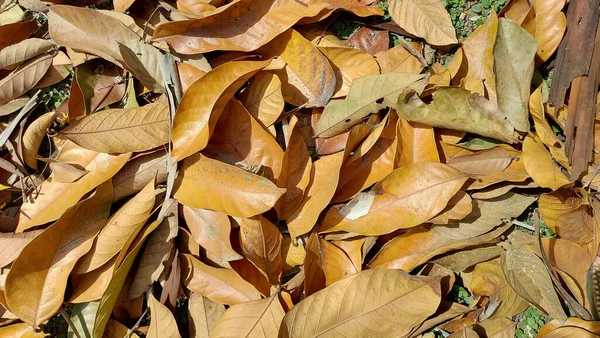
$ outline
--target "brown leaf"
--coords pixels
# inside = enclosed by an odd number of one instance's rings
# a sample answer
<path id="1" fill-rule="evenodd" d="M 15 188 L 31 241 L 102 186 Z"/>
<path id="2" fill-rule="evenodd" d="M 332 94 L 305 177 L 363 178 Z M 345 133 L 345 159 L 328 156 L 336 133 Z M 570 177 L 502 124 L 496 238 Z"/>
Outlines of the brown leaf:
<path id="1" fill-rule="evenodd" d="M 281 276 L 283 268 L 282 259 L 282 236 L 277 227 L 265 218 L 259 215 L 252 218 L 243 219 L 240 225 L 240 240 L 243 254 L 249 260 L 266 276 L 271 285 L 281 285 Z"/>
<path id="2" fill-rule="evenodd" d="M 336 80 L 334 71 L 328 59 L 313 45 L 295 30 L 291 29 L 276 37 L 257 52 L 265 58 L 277 57 L 286 62 L 285 68 L 274 72 L 281 78 L 282 86 L 282 93 L 285 101 L 296 106 L 306 105 L 306 107 L 324 107 L 335 92 L 336 86 Z"/>
<path id="3" fill-rule="evenodd" d="M 277 336 L 281 322 L 284 317 L 285 313 L 279 300 L 278 294 L 275 294 L 270 297 L 259 300 L 247 302 L 230 307 L 223 315 L 216 324 L 211 333 L 211 337 L 260 337 L 267 338 Z"/>
<path id="4" fill-rule="evenodd" d="M 423 69 L 423 64 L 403 46 L 397 46 L 375 54 L 375 58 L 379 65 L 382 73 L 383 74 L 394 72 L 401 73 L 410 73 L 419 74 Z"/>
<path id="5" fill-rule="evenodd" d="M 434 129 L 429 126 L 400 119 L 397 125 L 397 134 L 399 139 L 395 164 L 396 168 L 420 162 L 440 162 L 439 154 L 436 145 Z"/>
<path id="6" fill-rule="evenodd" d="M 150 310 L 151 318 L 148 331 L 146 337 L 151 338 L 179 338 L 180 336 L 175 318 L 169 309 L 163 305 L 150 293 L 148 300 L 148 306 Z"/>
<path id="7" fill-rule="evenodd" d="M 127 162 L 119 172 L 114 175 L 112 179 L 115 193 L 115 201 L 118 201 L 125 197 L 132 195 L 142 190 L 148 183 L 156 178 L 156 183 L 160 184 L 165 182 L 167 178 L 167 158 L 168 154 L 163 150 L 159 150 L 150 154 L 139 156 Z"/>
<path id="8" fill-rule="evenodd" d="M 403 1 L 399 0 L 392 0 L 389 4 L 389 11 L 392 18 L 399 26 L 410 33 L 423 38 L 429 43 L 433 45 L 442 46 L 457 43 L 456 34 L 450 16 L 442 4 L 439 0 L 426 0 L 424 1 L 410 0 Z"/>
<path id="9" fill-rule="evenodd" d="M 268 65 L 270 61 L 263 62 L 253 61 L 240 61 L 227 63 L 209 72 L 193 84 L 186 92 L 182 99 L 175 115 L 172 132 L 173 147 L 172 156 L 174 161 L 179 161 L 205 148 L 225 105 L 245 82 L 256 73 Z"/>
<path id="10" fill-rule="evenodd" d="M 31 241 L 43 231 L 41 230 L 35 230 L 22 233 L 0 233 L 0 257 L 2 258 L 0 261 L 0 267 L 4 267 L 11 263 L 18 257 L 20 253 L 27 245 Z"/>
<path id="11" fill-rule="evenodd" d="M 262 213 L 272 208 L 280 197 L 284 194 L 286 190 L 278 188 L 270 181 L 260 176 L 250 173 L 238 168 L 209 158 L 200 154 L 194 154 L 183 161 L 174 189 L 174 197 L 178 199 L 181 204 L 200 209 L 208 209 L 226 213 L 237 217 L 248 218 Z M 198 196 L 197 191 L 203 191 L 202 195 Z"/>
<path id="12" fill-rule="evenodd" d="M 5 291 L 11 312 L 15 313 L 22 320 L 35 327 L 52 317 L 62 305 L 69 275 L 79 258 L 86 254 L 92 246 L 92 241 L 108 217 L 112 200 L 112 185 L 108 183 L 99 186 L 94 195 L 71 208 L 64 213 L 59 220 L 30 242 L 21 252 L 19 256 L 13 263 L 6 280 Z"/>
<path id="13" fill-rule="evenodd" d="M 268 127 L 274 124 L 283 110 L 284 106 L 284 99 L 282 93 L 282 83 L 278 76 L 270 72 L 258 72 L 248 87 L 242 93 L 240 99 L 244 106 L 252 116 L 262 123 L 263 126 Z"/>
<path id="14" fill-rule="evenodd" d="M 169 110 L 167 104 L 159 103 L 154 103 L 138 108 L 110 109 L 90 115 L 72 122 L 70 126 L 62 131 L 61 134 L 84 148 L 100 152 L 111 153 L 121 153 L 148 150 L 166 144 L 169 140 Z"/>
<path id="15" fill-rule="evenodd" d="M 328 4 L 324 1 L 311 1 L 307 3 L 300 3 L 288 0 L 265 1 L 261 0 L 240 0 L 222 7 L 211 15 L 199 19 L 166 23 L 159 25 L 154 33 L 153 39 L 167 41 L 177 52 L 185 54 L 204 53 L 216 50 L 227 50 L 250 51 L 257 49 L 289 28 L 302 18 L 315 16 Z"/>
<path id="16" fill-rule="evenodd" d="M 534 181 L 536 183 L 541 187 L 548 188 L 555 190 L 565 186 L 571 186 L 572 182 L 571 181 L 554 162 L 550 154 L 545 146 L 537 136 L 527 135 L 523 143 L 523 159 L 525 168 Z"/>
<path id="17" fill-rule="evenodd" d="M 120 252 L 123 255 L 144 225 L 150 214 L 155 202 L 154 187 L 154 183 L 152 180 L 143 190 L 126 203 L 115 213 L 111 217 L 96 238 L 90 251 L 78 261 L 75 271 L 79 274 L 91 271 L 100 267 Z"/>
<path id="18" fill-rule="evenodd" d="M 372 55 L 382 52 L 388 49 L 390 44 L 389 32 L 385 30 L 378 30 L 367 27 L 361 27 L 348 38 L 344 44 L 347 46 L 363 51 Z"/>
<path id="19" fill-rule="evenodd" d="M 411 276 L 404 272 L 396 270 L 370 269 L 340 281 L 308 297 L 292 308 L 285 316 L 278 337 L 310 336 L 317 336 L 332 331 L 345 336 L 381 336 L 390 335 L 401 336 L 409 333 L 411 329 L 423 321 L 437 309 L 441 298 L 439 279 L 424 277 Z M 419 302 L 414 302 L 409 312 L 408 307 L 402 306 L 409 299 L 419 299 Z"/>
<path id="20" fill-rule="evenodd" d="M 119 44 L 129 40 L 138 40 L 141 38 L 117 19 L 100 11 L 87 8 L 81 8 L 62 5 L 52 6 L 48 16 L 48 29 L 50 34 L 50 38 L 55 41 L 58 45 L 75 49 L 82 52 L 93 54 L 120 66 L 124 64 L 119 48 Z"/>
<path id="21" fill-rule="evenodd" d="M 452 196 L 457 193 L 467 179 L 465 175 L 453 168 L 444 164 L 429 162 L 423 162 L 400 168 L 395 170 L 373 187 L 371 191 L 359 194 L 346 205 L 331 207 L 325 215 L 321 229 L 331 232 L 342 231 L 358 233 L 364 235 L 382 235 L 398 229 L 414 227 L 428 220 L 443 210 Z M 426 197 L 435 194 L 438 198 L 432 199 Z"/>
<path id="22" fill-rule="evenodd" d="M 225 307 L 221 304 L 214 302 L 207 298 L 196 293 L 191 293 L 188 304 L 188 318 L 191 337 L 209 337 L 211 332 L 225 312 Z"/>
<path id="23" fill-rule="evenodd" d="M 474 154 L 463 156 L 458 156 L 447 160 L 446 163 L 457 169 L 461 170 L 463 172 L 471 174 L 490 174 L 498 172 L 501 172 L 509 166 L 513 159 L 513 157 L 504 149 L 499 147 L 495 147 L 490 149 L 481 151 Z"/>
<path id="24" fill-rule="evenodd" d="M 230 269 L 220 268 L 214 268 L 206 265 L 189 255 L 182 255 L 182 277 L 183 284 L 191 290 L 208 298 L 216 302 L 233 305 L 253 300 L 260 299 L 260 295 L 252 285 L 242 279 L 237 273 Z"/>
<path id="25" fill-rule="evenodd" d="M 38 149 L 46 134 L 47 129 L 51 126 L 55 118 L 55 114 L 52 111 L 41 116 L 30 124 L 23 135 L 23 153 L 24 161 L 32 168 L 37 169 L 37 161 L 36 157 L 38 153 Z"/>
<path id="26" fill-rule="evenodd" d="M 280 146 L 270 133 L 263 129 L 259 123 L 253 118 L 239 101 L 232 99 L 225 107 L 221 117 L 215 127 L 214 134 L 211 138 L 207 147 L 206 151 L 217 158 L 231 164 L 242 162 L 252 168 L 261 168 L 264 176 L 275 183 L 281 172 L 284 153 Z"/>
<path id="27" fill-rule="evenodd" d="M 54 175 L 50 175 L 44 183 L 38 196 L 34 202 L 24 202 L 21 208 L 21 214 L 19 218 L 19 224 L 16 231 L 21 232 L 31 228 L 57 219 L 70 207 L 74 205 L 87 193 L 105 181 L 111 178 L 125 163 L 131 155 L 130 153 L 118 155 L 105 154 L 83 149 L 71 143 L 66 150 L 67 145 L 64 146 L 57 159 L 60 160 L 69 156 L 67 150 L 72 150 L 77 157 L 79 165 L 89 172 L 89 173 L 76 182 L 70 183 L 61 183 L 57 181 Z"/>
<path id="28" fill-rule="evenodd" d="M 51 41 L 37 38 L 30 38 L 17 43 L 2 49 L 0 52 L 0 69 L 10 69 L 22 63 L 47 51 L 55 46 Z"/>
<path id="29" fill-rule="evenodd" d="M 52 63 L 53 54 L 48 53 L 39 56 L 25 63 L 17 68 L 0 81 L 0 105 L 3 105 L 16 98 L 24 94 L 36 85 L 46 72 Z"/>

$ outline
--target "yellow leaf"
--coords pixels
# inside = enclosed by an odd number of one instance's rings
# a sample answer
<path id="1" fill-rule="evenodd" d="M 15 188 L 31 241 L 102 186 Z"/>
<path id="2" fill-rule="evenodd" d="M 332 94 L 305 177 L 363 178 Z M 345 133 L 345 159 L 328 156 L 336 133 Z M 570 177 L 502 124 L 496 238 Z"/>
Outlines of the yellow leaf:
<path id="1" fill-rule="evenodd" d="M 553 190 L 572 185 L 572 183 L 569 179 L 554 162 L 550 154 L 545 146 L 537 136 L 527 135 L 523 144 L 523 161 L 527 172 L 540 187 L 549 188 Z"/>
<path id="2" fill-rule="evenodd" d="M 428 221 L 434 224 L 448 224 L 452 221 L 458 221 L 464 218 L 471 213 L 473 206 L 473 201 L 467 193 L 463 191 L 459 191 L 458 193 L 449 200 L 447 205 L 443 211 L 439 214 L 433 218 Z"/>
<path id="3" fill-rule="evenodd" d="M 337 135 L 362 121 L 368 115 L 386 106 L 394 107 L 401 93 L 408 87 L 419 93 L 422 92 L 427 83 L 426 75 L 402 73 L 387 73 L 389 74 L 368 75 L 354 81 L 346 98 L 342 100 L 333 100 L 328 103 L 321 117 L 317 123 L 316 130 L 316 134 L 320 137 L 329 137 Z"/>
<path id="4" fill-rule="evenodd" d="M 240 238 L 242 251 L 245 257 L 251 261 L 267 278 L 271 285 L 281 285 L 281 276 L 283 268 L 281 251 L 282 240 L 282 236 L 277 227 L 264 217 L 259 215 L 252 218 L 243 219 L 240 225 Z"/>
<path id="5" fill-rule="evenodd" d="M 371 55 L 358 49 L 347 47 L 318 47 L 319 51 L 325 55 L 329 60 L 333 68 L 336 78 L 336 91 L 332 97 L 335 98 L 346 96 L 354 80 L 367 75 L 374 74 L 379 74 L 379 65 Z"/>
<path id="6" fill-rule="evenodd" d="M 278 76 L 270 72 L 258 72 L 248 87 L 242 93 L 240 99 L 250 114 L 255 118 L 262 123 L 263 126 L 268 127 L 274 124 L 282 112 L 285 104 L 282 92 L 282 83 Z"/>
<path id="7" fill-rule="evenodd" d="M 463 172 L 471 174 L 491 174 L 504 171 L 509 166 L 513 159 L 513 157 L 504 149 L 500 147 L 495 147 L 489 149 L 483 150 L 473 154 L 462 156 L 458 156 L 447 160 L 446 163 L 455 168 Z"/>
<path id="8" fill-rule="evenodd" d="M 53 316 L 62 305 L 65 291 L 69 276 L 78 259 L 86 254 L 92 246 L 93 239 L 104 224 L 109 215 L 112 201 L 112 187 L 110 182 L 99 186 L 95 194 L 65 212 L 59 220 L 30 242 L 21 252 L 19 256 L 13 263 L 6 280 L 5 291 L 7 301 L 12 312 L 25 322 L 36 327 Z"/>
<path id="9" fill-rule="evenodd" d="M 533 0 L 532 4 L 535 15 L 535 32 L 534 37 L 539 43 L 539 47 L 537 52 L 537 56 L 541 62 L 547 61 L 554 53 L 557 49 L 561 41 L 566 30 L 567 20 L 565 14 L 562 10 L 565 5 L 565 0 Z"/>
<path id="10" fill-rule="evenodd" d="M 19 224 L 16 231 L 21 232 L 31 228 L 57 219 L 70 207 L 79 201 L 84 195 L 103 182 L 111 178 L 127 161 L 131 155 L 130 153 L 118 155 L 105 154 L 79 148 L 74 150 L 81 166 L 89 173 L 77 181 L 70 183 L 59 183 L 52 173 L 42 185 L 41 190 L 35 201 L 23 203 L 19 220 Z M 61 160 L 61 155 L 59 154 L 58 160 Z"/>
<path id="11" fill-rule="evenodd" d="M 164 150 L 160 150 L 150 154 L 138 156 L 127 162 L 119 172 L 114 175 L 112 179 L 114 188 L 115 202 L 140 191 L 151 181 L 155 179 L 157 184 L 165 183 L 167 176 L 167 159 L 168 153 Z"/>
<path id="12" fill-rule="evenodd" d="M 190 323 L 190 337 L 209 337 L 211 332 L 219 320 L 225 312 L 225 308 L 224 305 L 214 302 L 207 298 L 196 293 L 192 293 L 189 298 L 188 307 L 188 316 Z"/>
<path id="13" fill-rule="evenodd" d="M 449 201 L 466 181 L 468 176 L 445 164 L 429 162 L 423 162 L 396 169 L 369 191 L 358 195 L 346 205 L 331 207 L 325 215 L 321 229 L 330 232 L 340 231 L 353 232 L 365 235 L 382 235 L 398 229 L 410 228 L 418 225 L 428 220 L 443 210 Z"/>
<path id="14" fill-rule="evenodd" d="M 230 307 L 223 315 L 216 324 L 211 333 L 211 337 L 217 338 L 234 337 L 245 337 L 268 338 L 277 336 L 281 322 L 284 317 L 285 313 L 279 300 L 278 294 L 275 294 L 270 297 L 259 300 L 247 302 Z"/>
<path id="15" fill-rule="evenodd" d="M 551 193 L 541 194 L 539 202 L 540 212 L 548 226 L 561 238 L 581 243 L 587 243 L 592 241 L 595 237 L 594 233 L 597 226 L 591 206 L 589 205 L 587 192 L 583 189 L 560 189 Z"/>
<path id="16" fill-rule="evenodd" d="M 331 200 L 334 194 L 338 184 L 340 167 L 341 167 L 344 153 L 340 152 L 332 155 L 324 156 L 313 163 L 311 178 L 311 182 L 307 188 L 301 203 L 286 220 L 290 234 L 294 238 L 304 234 L 310 231 L 316 223 L 320 214 L 327 206 Z"/>
<path id="17" fill-rule="evenodd" d="M 162 304 L 150 293 L 148 300 L 148 306 L 150 310 L 151 318 L 148 331 L 146 337 L 151 338 L 176 338 L 180 337 L 176 321 L 172 313 L 166 306 Z"/>
<path id="18" fill-rule="evenodd" d="M 290 236 L 284 236 L 282 242 L 282 250 L 283 262 L 284 270 L 290 270 L 297 266 L 303 265 L 306 256 L 306 252 L 303 246 L 297 243 L 294 245 Z"/>
<path id="19" fill-rule="evenodd" d="M 102 229 L 95 240 L 90 252 L 80 259 L 75 270 L 79 274 L 89 272 L 98 268 L 121 252 L 123 256 L 147 220 L 154 205 L 155 200 L 154 189 L 154 183 L 152 180 L 143 190 L 125 204 L 114 214 L 110 218 L 107 223 Z"/>
<path id="20" fill-rule="evenodd" d="M 498 258 L 492 261 L 480 263 L 475 266 L 473 277 L 471 281 L 471 289 L 475 295 L 482 296 L 486 296 L 501 302 L 493 314 L 491 318 L 511 317 L 525 310 L 530 304 L 518 295 L 507 282 L 500 266 Z"/>
<path id="21" fill-rule="evenodd" d="M 4 267 L 9 264 L 13 262 L 19 255 L 21 251 L 35 237 L 39 235 L 43 230 L 35 230 L 22 233 L 0 233 L 0 267 Z"/>
<path id="22" fill-rule="evenodd" d="M 391 72 L 400 73 L 407 73 L 420 74 L 423 69 L 423 65 L 419 60 L 419 59 L 406 50 L 403 46 L 397 46 L 384 51 L 380 52 L 375 55 L 375 59 L 379 65 L 382 74 L 393 73 Z"/>
<path id="23" fill-rule="evenodd" d="M 422 38 L 432 45 L 443 46 L 458 43 L 453 25 L 450 16 L 442 4 L 439 0 L 391 0 L 389 3 L 389 11 L 394 22 L 410 33 Z"/>
<path id="24" fill-rule="evenodd" d="M 165 103 L 153 103 L 142 107 L 104 110 L 84 117 L 71 123 L 69 127 L 63 130 L 61 134 L 84 148 L 100 152 L 109 153 L 139 152 L 151 149 L 169 143 L 169 106 Z"/>
<path id="25" fill-rule="evenodd" d="M 342 280 L 306 298 L 290 310 L 285 316 L 278 337 L 318 337 L 328 333 L 356 337 L 402 336 L 407 334 L 415 327 L 436 311 L 440 302 L 441 295 L 439 279 L 413 276 L 399 270 L 370 269 Z M 403 306 L 411 301 L 411 307 Z"/>
<path id="26" fill-rule="evenodd" d="M 216 268 L 206 265 L 190 255 L 185 254 L 181 256 L 182 272 L 182 281 L 184 285 L 192 291 L 202 295 L 215 302 L 233 305 L 261 298 L 259 292 L 249 283 L 244 280 L 234 271 L 230 269 L 220 268 Z"/>
<path id="27" fill-rule="evenodd" d="M 173 146 L 172 155 L 174 161 L 179 161 L 205 148 L 226 103 L 233 97 L 235 93 L 249 78 L 268 65 L 270 61 L 241 61 L 227 63 L 209 72 L 193 84 L 186 92 L 182 99 L 175 115 L 172 133 Z"/>
<path id="28" fill-rule="evenodd" d="M 397 133 L 399 142 L 395 162 L 395 167 L 401 167 L 416 163 L 425 162 L 440 162 L 439 154 L 436 145 L 434 129 L 432 127 L 418 123 L 399 119 L 397 126 Z"/>
<path id="29" fill-rule="evenodd" d="M 182 166 L 174 188 L 174 196 L 181 204 L 200 209 L 208 209 L 226 213 L 237 217 L 248 218 L 262 213 L 272 208 L 280 197 L 284 194 L 286 190 L 278 188 L 272 182 L 265 178 L 245 171 L 239 168 L 209 158 L 200 154 L 196 154 L 185 159 Z"/>
<path id="30" fill-rule="evenodd" d="M 297 106 L 306 104 L 306 107 L 324 107 L 335 92 L 336 84 L 336 78 L 332 67 L 328 59 L 312 44 L 295 30 L 291 29 L 278 36 L 259 50 L 257 52 L 265 58 L 277 57 L 286 62 L 285 69 L 275 71 L 282 83 L 282 93 L 285 101 Z"/>
<path id="31" fill-rule="evenodd" d="M 266 1 L 262 0 L 242 0 L 233 2 L 221 7 L 210 15 L 198 19 L 165 23 L 158 26 L 154 33 L 154 39 L 166 41 L 179 53 L 188 54 L 202 53 L 219 50 L 253 51 L 271 40 L 289 28 L 302 18 L 315 16 L 328 5 L 326 1 L 313 0 L 303 3 L 287 0 Z"/>
<path id="32" fill-rule="evenodd" d="M 264 129 L 248 112 L 238 100 L 233 99 L 225 106 L 224 111 L 215 128 L 214 134 L 211 138 L 207 147 L 207 152 L 213 155 L 215 159 L 220 159 L 224 162 L 233 164 L 242 162 L 252 168 L 260 168 L 264 176 L 275 183 L 281 172 L 284 153 L 281 147 L 269 132 Z"/>
<path id="33" fill-rule="evenodd" d="M 29 324 L 23 323 L 17 323 L 19 324 L 14 324 L 2 327 L 0 327 L 0 336 L 8 338 L 42 338 L 48 336 L 45 332 L 35 332 Z"/>

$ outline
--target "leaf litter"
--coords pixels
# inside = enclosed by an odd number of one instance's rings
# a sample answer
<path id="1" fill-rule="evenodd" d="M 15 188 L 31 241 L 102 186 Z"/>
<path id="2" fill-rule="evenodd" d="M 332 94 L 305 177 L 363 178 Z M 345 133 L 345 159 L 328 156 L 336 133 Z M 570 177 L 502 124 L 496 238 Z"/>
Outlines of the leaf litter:
<path id="1" fill-rule="evenodd" d="M 587 63 L 586 72 L 574 76 L 559 63 L 569 58 L 559 45 L 576 43 L 577 33 L 566 33 L 572 11 L 582 13 L 586 0 L 507 1 L 419 0 L 362 1 L 330 0 L 183 0 L 159 2 L 135 0 L 91 1 L 0 1 L 0 152 L 0 261 L 0 336 L 5 337 L 268 337 L 600 337 L 600 275 L 598 178 L 600 138 L 596 115 L 578 114 L 577 107 L 596 107 L 597 88 L 588 89 L 594 78 L 594 48 L 577 57 Z M 589 11 L 584 25 L 593 26 L 597 12 Z M 569 98 L 555 94 L 571 86 Z M 585 161 L 574 157 L 587 151 Z"/>

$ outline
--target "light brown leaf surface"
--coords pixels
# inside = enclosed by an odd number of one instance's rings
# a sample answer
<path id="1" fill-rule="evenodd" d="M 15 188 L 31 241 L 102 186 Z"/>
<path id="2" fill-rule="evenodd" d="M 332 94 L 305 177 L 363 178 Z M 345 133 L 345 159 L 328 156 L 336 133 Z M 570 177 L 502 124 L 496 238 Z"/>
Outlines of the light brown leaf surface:
<path id="1" fill-rule="evenodd" d="M 436 145 L 434 129 L 432 127 L 418 123 L 412 122 L 406 120 L 400 119 L 397 126 L 397 133 L 399 141 L 395 161 L 395 166 L 400 167 L 421 162 L 440 162 L 439 154 Z"/>
<path id="2" fill-rule="evenodd" d="M 428 220 L 443 210 L 450 199 L 466 181 L 468 177 L 448 165 L 430 162 L 424 162 L 396 169 L 380 182 L 369 192 L 362 193 L 358 195 L 346 205 L 333 207 L 327 211 L 321 229 L 329 232 L 340 231 L 353 232 L 365 235 L 379 235 L 389 233 L 395 230 L 414 227 Z M 427 198 L 433 194 L 437 195 L 435 199 Z"/>
<path id="3" fill-rule="evenodd" d="M 282 112 L 285 104 L 282 92 L 282 83 L 278 76 L 270 72 L 259 72 L 253 79 L 249 86 L 243 92 L 240 98 L 244 106 L 252 116 L 262 123 L 263 126 L 268 127 L 274 124 Z"/>
<path id="4" fill-rule="evenodd" d="M 346 96 L 354 80 L 367 75 L 380 73 L 380 69 L 378 64 L 374 58 L 369 54 L 353 48 L 345 47 L 318 47 L 319 51 L 325 55 L 329 60 L 333 68 L 336 78 L 336 91 L 333 96 L 335 98 Z"/>
<path id="5" fill-rule="evenodd" d="M 0 334 L 2 337 L 19 338 L 42 338 L 47 336 L 47 334 L 43 332 L 37 332 L 33 331 L 31 326 L 26 323 L 16 323 L 18 324 L 7 325 L 9 326 L 0 327 Z"/>
<path id="6" fill-rule="evenodd" d="M 35 327 L 52 317 L 62 305 L 69 275 L 79 258 L 86 254 L 92 246 L 93 239 L 104 224 L 109 215 L 112 198 L 112 187 L 110 182 L 99 186 L 94 195 L 88 199 L 81 202 L 65 212 L 60 219 L 31 241 L 21 252 L 18 257 L 12 265 L 6 281 L 5 290 L 9 307 L 22 320 Z"/>
<path id="7" fill-rule="evenodd" d="M 565 13 L 562 10 L 565 5 L 565 0 L 552 0 L 546 1 L 536 0 L 532 2 L 533 11 L 535 12 L 535 31 L 534 38 L 538 41 L 539 45 L 537 56 L 542 62 L 548 60 L 557 49 L 566 30 L 567 21 Z"/>
<path id="8" fill-rule="evenodd" d="M 389 4 L 389 11 L 393 20 L 401 27 L 410 33 L 423 38 L 429 43 L 433 45 L 443 46 L 457 43 L 456 34 L 450 16 L 442 4 L 439 0 L 391 0 Z"/>
<path id="9" fill-rule="evenodd" d="M 311 175 L 311 181 L 306 190 L 302 201 L 286 220 L 291 236 L 296 237 L 304 234 L 310 231 L 315 225 L 320 214 L 327 206 L 331 200 L 338 184 L 339 176 L 339 172 L 343 159 L 343 152 L 322 157 L 313 163 Z"/>
<path id="10" fill-rule="evenodd" d="M 260 216 L 256 216 L 252 218 L 243 219 L 240 225 L 240 239 L 242 251 L 245 257 L 253 263 L 267 278 L 271 285 L 281 285 L 281 276 L 283 268 L 282 257 L 282 236 L 276 226 L 264 217 Z"/>
<path id="11" fill-rule="evenodd" d="M 107 153 L 138 152 L 148 150 L 169 143 L 169 109 L 167 104 L 155 103 L 136 108 L 110 109 L 95 113 L 75 121 L 67 128 L 60 133 L 68 139 L 87 149 Z"/>
<path id="12" fill-rule="evenodd" d="M 182 166 L 174 188 L 174 197 L 178 199 L 181 204 L 195 208 L 212 210 L 227 213 L 233 216 L 245 218 L 255 216 L 272 208 L 280 197 L 285 193 L 285 189 L 277 188 L 272 182 L 265 178 L 245 171 L 234 166 L 217 161 L 200 154 L 196 154 L 185 159 Z M 203 192 L 199 196 L 198 192 Z"/>
<path id="13" fill-rule="evenodd" d="M 165 182 L 167 178 L 167 158 L 168 154 L 163 149 L 149 154 L 140 156 L 128 161 L 118 173 L 114 175 L 112 179 L 114 188 L 115 202 L 123 198 L 134 194 L 140 191 L 151 181 L 155 179 L 157 184 Z"/>
<path id="14" fill-rule="evenodd" d="M 279 300 L 278 294 L 275 294 L 270 297 L 263 299 L 244 303 L 232 306 L 226 311 L 216 324 L 211 333 L 211 337 L 260 337 L 267 338 L 277 336 L 281 322 L 284 317 L 285 313 Z"/>
<path id="15" fill-rule="evenodd" d="M 513 158 L 505 149 L 498 147 L 494 147 L 494 148 L 483 150 L 474 154 L 454 157 L 446 161 L 446 163 L 463 172 L 471 174 L 489 174 L 501 172 L 509 166 L 513 159 Z"/>
<path id="16" fill-rule="evenodd" d="M 252 51 L 262 46 L 289 28 L 302 18 L 315 16 L 328 5 L 326 1 L 314 0 L 303 3 L 287 0 L 266 1 L 262 0 L 240 0 L 220 8 L 206 17 L 188 21 L 167 23 L 159 25 L 154 33 L 154 39 L 166 41 L 178 52 L 185 54 L 204 53 L 216 50 Z"/>
<path id="17" fill-rule="evenodd" d="M 139 40 L 128 40 L 119 44 L 119 50 L 123 59 L 124 67 L 134 74 L 133 75 L 141 81 L 144 86 L 154 92 L 161 93 L 165 91 L 163 84 L 163 78 L 159 63 L 162 53 L 156 48 Z"/>
<path id="18" fill-rule="evenodd" d="M 52 6 L 48 16 L 49 23 L 48 28 L 50 36 L 58 45 L 75 49 L 79 51 L 96 55 L 120 66 L 124 63 L 119 48 L 119 43 L 131 40 L 139 40 L 140 38 L 135 32 L 131 30 L 119 20 L 102 12 L 87 8 L 81 8 L 62 5 Z"/>
<path id="19" fill-rule="evenodd" d="M 173 149 L 172 156 L 175 161 L 181 160 L 205 148 L 212 132 L 226 104 L 243 84 L 257 72 L 268 65 L 270 61 L 263 62 L 255 61 L 240 61 L 225 64 L 209 72 L 193 84 L 186 92 L 181 101 L 176 113 L 172 130 Z"/>
<path id="20" fill-rule="evenodd" d="M 213 301 L 224 304 L 233 305 L 253 300 L 260 299 L 260 294 L 252 285 L 244 280 L 234 271 L 230 269 L 220 268 L 216 268 L 206 265 L 190 255 L 182 255 L 182 283 L 192 291 Z"/>
<path id="21" fill-rule="evenodd" d="M 49 50 L 50 49 L 55 46 L 52 42 L 44 39 L 34 38 L 30 38 L 0 50 L 0 69 L 9 69 L 18 65 Z"/>
<path id="22" fill-rule="evenodd" d="M 23 248 L 37 236 L 43 231 L 41 230 L 34 230 L 21 233 L 0 233 L 0 257 L 3 257 L 0 261 L 0 267 L 4 267 L 9 264 L 13 262 L 19 255 Z"/>
<path id="23" fill-rule="evenodd" d="M 308 297 L 293 308 L 285 316 L 278 337 L 290 337 L 303 336 L 318 337 L 336 333 L 345 336 L 363 336 L 376 335 L 382 337 L 404 335 L 436 311 L 440 301 L 440 291 L 439 280 L 435 278 L 411 276 L 401 271 L 378 269 L 371 269 L 342 280 Z M 408 301 L 412 302 L 412 307 L 402 306 Z"/>
<path id="24" fill-rule="evenodd" d="M 79 157 L 80 163 L 89 173 L 79 180 L 72 183 L 61 183 L 56 181 L 55 177 L 52 174 L 43 184 L 39 195 L 34 202 L 27 202 L 22 205 L 17 232 L 21 232 L 31 228 L 57 219 L 70 207 L 76 204 L 80 198 L 103 182 L 109 179 L 124 165 L 131 155 L 130 153 L 115 155 L 99 153 L 89 150 L 76 150 L 77 154 L 83 155 Z M 61 155 L 57 158 L 61 161 Z"/>
<path id="25" fill-rule="evenodd" d="M 214 302 L 207 298 L 196 293 L 192 293 L 189 299 L 189 303 L 188 317 L 191 337 L 209 337 L 211 332 L 225 312 L 225 308 L 224 305 Z"/>
<path id="26" fill-rule="evenodd" d="M 23 153 L 24 161 L 32 168 L 37 169 L 37 159 L 35 158 L 38 154 L 38 150 L 49 127 L 51 126 L 55 119 L 55 115 L 52 111 L 41 116 L 31 123 L 23 135 Z"/>
<path id="27" fill-rule="evenodd" d="M 19 97 L 34 87 L 43 76 L 51 65 L 53 55 L 49 53 L 38 56 L 28 61 L 17 68 L 12 72 L 2 79 L 0 81 L 0 105 L 4 105 L 10 101 Z"/>
<path id="28" fill-rule="evenodd" d="M 158 301 L 151 293 L 148 299 L 148 306 L 150 310 L 151 318 L 148 331 L 146 337 L 151 338 L 179 338 L 180 336 L 175 318 L 169 309 Z"/>
<path id="29" fill-rule="evenodd" d="M 154 189 L 154 183 L 152 180 L 144 189 L 126 203 L 115 213 L 111 217 L 102 229 L 95 240 L 91 249 L 78 263 L 76 270 L 78 274 L 89 272 L 98 268 L 107 262 L 121 251 L 126 251 L 147 220 L 154 205 L 155 200 Z"/>
<path id="30" fill-rule="evenodd" d="M 556 190 L 562 187 L 572 185 L 571 181 L 554 162 L 549 152 L 541 141 L 537 136 L 527 135 L 523 143 L 523 159 L 525 167 L 532 178 L 539 186 Z"/>
<path id="31" fill-rule="evenodd" d="M 280 77 L 282 84 L 282 93 L 285 101 L 297 106 L 306 104 L 306 107 L 324 107 L 333 95 L 336 89 L 336 77 L 332 66 L 327 58 L 311 43 L 295 30 L 290 29 L 277 37 L 256 52 L 266 58 L 278 57 L 286 63 L 285 69 L 274 72 Z"/>

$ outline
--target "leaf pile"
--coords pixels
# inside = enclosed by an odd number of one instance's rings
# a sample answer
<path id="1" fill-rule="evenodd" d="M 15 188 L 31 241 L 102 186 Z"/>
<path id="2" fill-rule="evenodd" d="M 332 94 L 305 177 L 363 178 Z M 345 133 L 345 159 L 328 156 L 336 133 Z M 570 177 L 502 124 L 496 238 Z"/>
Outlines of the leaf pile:
<path id="1" fill-rule="evenodd" d="M 0 337 L 41 337 L 52 330 L 53 317 L 60 313 L 69 324 L 53 332 L 71 337 L 448 337 L 513 337 L 518 328 L 512 318 L 533 306 L 554 320 L 542 327 L 538 337 L 599 337 L 600 263 L 598 259 L 598 155 L 583 178 L 572 181 L 562 133 L 568 111 L 548 105 L 549 82 L 544 80 L 566 28 L 565 0 L 512 1 L 499 15 L 491 10 L 485 22 L 459 45 L 450 15 L 439 0 L 391 0 L 383 6 L 371 0 L 181 0 L 170 2 L 115 0 L 107 6 L 91 1 L 3 1 L 0 10 L 0 101 L 2 157 L 0 235 Z M 367 23 L 344 42 L 327 28 L 338 16 Z M 35 108 L 59 88 L 68 88 L 68 96 L 49 113 Z M 539 238 L 539 216 L 530 217 L 535 207 L 556 238 Z M 409 43 L 402 37 L 390 46 L 390 32 L 413 38 Z M 600 136 L 591 141 L 600 149 Z"/>

